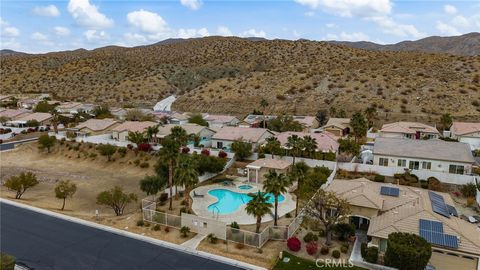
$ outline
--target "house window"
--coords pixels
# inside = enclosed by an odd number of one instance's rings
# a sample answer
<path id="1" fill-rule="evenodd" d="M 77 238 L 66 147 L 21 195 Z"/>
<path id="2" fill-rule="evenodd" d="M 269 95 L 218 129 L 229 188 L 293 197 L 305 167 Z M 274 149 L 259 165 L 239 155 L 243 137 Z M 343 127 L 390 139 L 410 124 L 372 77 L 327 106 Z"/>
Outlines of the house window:
<path id="1" fill-rule="evenodd" d="M 379 165 L 382 166 L 388 166 L 388 158 L 379 158 Z"/>
<path id="2" fill-rule="evenodd" d="M 431 162 L 424 162 L 426 161 L 422 162 L 422 169 L 426 169 L 430 170 L 431 168 Z"/>
<path id="3" fill-rule="evenodd" d="M 217 142 L 217 148 L 222 149 L 223 149 L 223 142 Z"/>
<path id="4" fill-rule="evenodd" d="M 385 239 L 380 239 L 379 247 L 379 251 L 382 252 L 386 252 L 387 246 L 387 240 Z"/>
<path id="5" fill-rule="evenodd" d="M 409 139 L 412 139 L 413 138 L 412 134 L 405 134 L 405 137 Z"/>
<path id="6" fill-rule="evenodd" d="M 406 160 L 404 159 L 399 159 L 398 162 L 398 167 L 406 167 Z"/>
<path id="7" fill-rule="evenodd" d="M 409 161 L 409 169 L 414 170 L 418 170 L 419 168 L 419 161 Z"/>
<path id="8" fill-rule="evenodd" d="M 449 168 L 449 173 L 456 174 L 464 174 L 464 166 L 460 165 L 450 165 Z"/>

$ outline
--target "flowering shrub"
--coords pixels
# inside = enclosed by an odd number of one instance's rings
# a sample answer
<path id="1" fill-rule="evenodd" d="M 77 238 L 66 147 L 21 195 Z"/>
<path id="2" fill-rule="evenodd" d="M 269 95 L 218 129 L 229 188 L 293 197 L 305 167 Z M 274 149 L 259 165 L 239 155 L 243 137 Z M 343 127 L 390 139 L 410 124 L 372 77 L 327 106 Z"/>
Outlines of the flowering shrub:
<path id="1" fill-rule="evenodd" d="M 301 248 L 301 244 L 300 240 L 296 237 L 295 236 L 293 237 L 288 238 L 287 242 L 287 246 L 289 249 L 290 250 L 296 252 L 300 250 Z"/>
<path id="2" fill-rule="evenodd" d="M 182 149 L 182 153 L 184 153 L 185 154 L 190 152 L 190 148 L 186 147 L 183 147 Z"/>
<path id="3" fill-rule="evenodd" d="M 201 154 L 205 156 L 210 156 L 210 151 L 207 149 L 202 149 Z"/>
<path id="4" fill-rule="evenodd" d="M 315 255 L 317 253 L 318 249 L 317 243 L 314 241 L 309 242 L 306 246 L 306 250 L 309 255 Z"/>
<path id="5" fill-rule="evenodd" d="M 146 143 L 140 143 L 138 146 L 138 148 L 139 150 L 144 152 L 148 152 L 152 150 L 152 146 L 150 144 Z"/>
<path id="6" fill-rule="evenodd" d="M 226 158 L 227 157 L 227 153 L 225 151 L 221 150 L 218 154 L 218 157 L 222 158 Z"/>

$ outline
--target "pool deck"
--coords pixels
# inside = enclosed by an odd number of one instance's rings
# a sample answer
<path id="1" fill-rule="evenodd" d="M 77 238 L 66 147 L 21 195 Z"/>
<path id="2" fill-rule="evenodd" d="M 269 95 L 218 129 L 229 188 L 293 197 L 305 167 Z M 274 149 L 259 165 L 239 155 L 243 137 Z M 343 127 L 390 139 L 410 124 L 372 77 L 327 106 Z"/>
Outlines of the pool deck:
<path id="1" fill-rule="evenodd" d="M 247 194 L 250 193 L 255 193 L 260 190 L 263 191 L 263 186 L 260 184 L 251 183 L 235 180 L 233 185 L 216 184 L 205 186 L 201 186 L 191 191 L 190 195 L 193 200 L 192 209 L 196 215 L 203 217 L 215 219 L 224 222 L 228 224 L 234 221 L 241 225 L 256 224 L 256 218 L 247 214 L 245 210 L 246 204 L 242 204 L 237 211 L 229 214 L 219 214 L 208 211 L 208 206 L 218 201 L 218 199 L 208 193 L 210 190 L 217 189 L 222 189 L 229 190 L 234 192 Z M 295 208 L 295 201 L 290 193 L 282 194 L 284 196 L 284 200 L 278 203 L 278 215 L 280 217 L 294 210 Z M 268 214 L 262 217 L 262 223 L 265 222 L 272 221 L 274 209 L 272 206 L 272 215 Z M 245 185 L 252 185 L 253 189 L 239 189 L 238 186 Z M 197 195 L 205 195 L 202 197 L 194 197 L 194 190 Z"/>

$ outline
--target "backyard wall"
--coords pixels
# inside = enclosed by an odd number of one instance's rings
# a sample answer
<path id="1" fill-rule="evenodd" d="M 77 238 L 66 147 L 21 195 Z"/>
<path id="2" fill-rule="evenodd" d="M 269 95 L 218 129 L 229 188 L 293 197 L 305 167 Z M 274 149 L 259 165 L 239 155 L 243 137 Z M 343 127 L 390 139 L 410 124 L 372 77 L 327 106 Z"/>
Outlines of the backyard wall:
<path id="1" fill-rule="evenodd" d="M 226 239 L 226 223 L 220 221 L 185 213 L 182 213 L 181 218 L 181 225 L 189 227 L 191 231 L 199 234 L 206 235 L 213 234 L 217 237 L 221 239 Z"/>

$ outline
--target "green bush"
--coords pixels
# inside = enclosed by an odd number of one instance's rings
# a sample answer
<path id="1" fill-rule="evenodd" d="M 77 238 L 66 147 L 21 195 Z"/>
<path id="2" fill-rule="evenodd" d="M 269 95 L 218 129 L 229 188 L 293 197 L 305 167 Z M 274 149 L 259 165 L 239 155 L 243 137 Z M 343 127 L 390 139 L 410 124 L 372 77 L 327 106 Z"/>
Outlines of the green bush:
<path id="1" fill-rule="evenodd" d="M 215 244 L 217 243 L 218 239 L 213 233 L 211 233 L 207 236 L 207 240 L 208 239 L 210 243 Z"/>
<path id="2" fill-rule="evenodd" d="M 348 252 L 348 247 L 344 246 L 341 246 L 340 251 L 345 254 Z"/>
<path id="3" fill-rule="evenodd" d="M 240 227 L 236 221 L 233 221 L 230 226 L 231 228 L 236 229 L 240 229 Z"/>
<path id="4" fill-rule="evenodd" d="M 333 250 L 332 252 L 332 256 L 337 259 L 340 258 L 341 254 L 339 250 Z"/>
<path id="5" fill-rule="evenodd" d="M 462 185 L 460 188 L 460 190 L 463 196 L 467 198 L 474 197 L 476 196 L 477 188 L 476 190 L 476 185 L 473 183 L 467 183 L 469 184 Z"/>
<path id="6" fill-rule="evenodd" d="M 127 150 L 127 148 L 125 147 L 119 147 L 117 151 L 120 155 L 122 158 L 126 156 Z"/>
<path id="7" fill-rule="evenodd" d="M 148 168 L 149 167 L 149 163 L 147 162 L 144 162 L 140 163 L 139 167 L 142 168 Z"/>
<path id="8" fill-rule="evenodd" d="M 385 182 L 385 176 L 377 174 L 376 174 L 374 178 L 374 181 L 377 182 Z"/>
<path id="9" fill-rule="evenodd" d="M 329 247 L 327 246 L 322 246 L 320 250 L 320 252 L 322 255 L 326 255 L 329 254 Z"/>
<path id="10" fill-rule="evenodd" d="M 344 240 L 351 236 L 355 235 L 355 227 L 353 224 L 345 223 L 337 223 L 339 224 L 335 224 L 332 229 L 335 234 L 339 239 L 343 241 Z"/>
<path id="11" fill-rule="evenodd" d="M 186 226 L 182 226 L 180 230 L 180 232 L 182 236 L 182 237 L 186 238 L 190 232 L 190 228 Z"/>
<path id="12" fill-rule="evenodd" d="M 431 245 L 423 238 L 415 234 L 395 232 L 397 233 L 392 233 L 388 236 L 387 247 L 384 260 L 385 265 L 400 269 L 401 270 L 424 270 L 432 254 Z"/>
<path id="13" fill-rule="evenodd" d="M 136 224 L 138 226 L 144 226 L 145 225 L 144 220 L 138 220 Z"/>
<path id="14" fill-rule="evenodd" d="M 4 253 L 0 253 L 0 269 L 3 270 L 14 270 L 15 266 L 15 259 L 14 257 Z"/>
<path id="15" fill-rule="evenodd" d="M 366 257 L 367 253 L 367 243 L 362 243 L 361 246 L 361 255 L 364 259 Z"/>
<path id="16" fill-rule="evenodd" d="M 155 224 L 157 225 L 154 225 L 152 229 L 155 231 L 157 231 L 161 230 L 161 228 L 159 224 Z"/>
<path id="17" fill-rule="evenodd" d="M 368 247 L 366 251 L 366 256 L 363 258 L 368 262 L 373 263 L 377 263 L 378 259 L 378 248 L 373 246 L 372 247 Z"/>
<path id="18" fill-rule="evenodd" d="M 318 236 L 311 232 L 308 232 L 303 238 L 303 239 L 305 243 L 309 243 L 313 241 L 318 241 Z"/>

